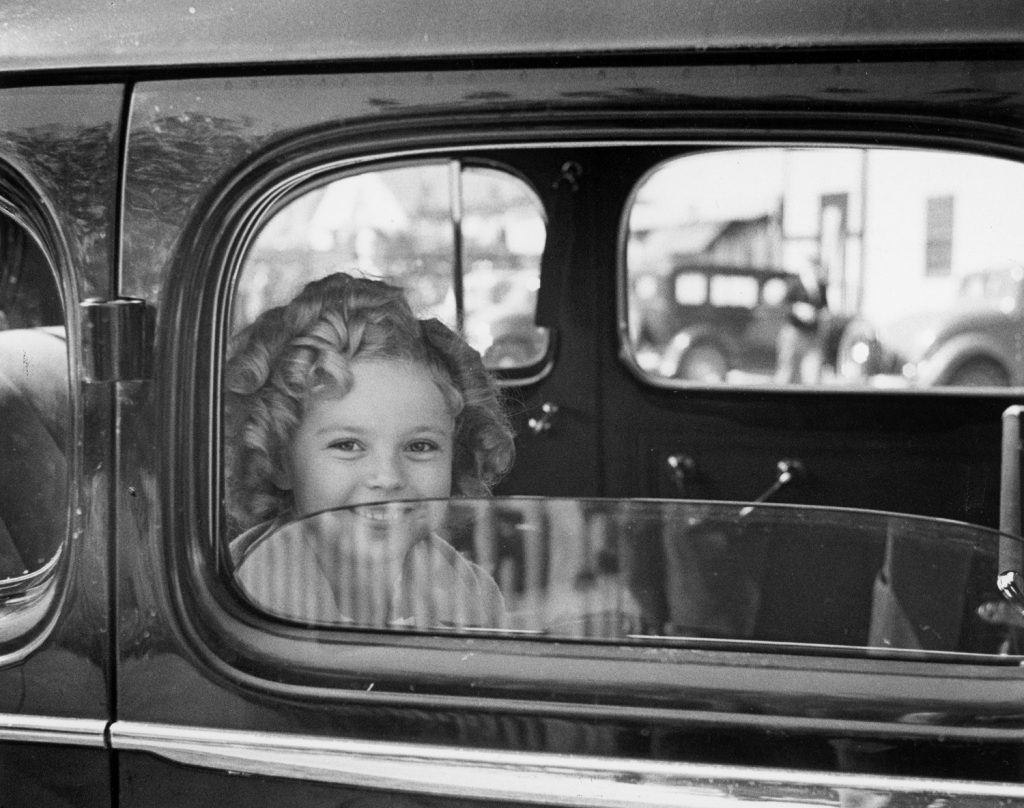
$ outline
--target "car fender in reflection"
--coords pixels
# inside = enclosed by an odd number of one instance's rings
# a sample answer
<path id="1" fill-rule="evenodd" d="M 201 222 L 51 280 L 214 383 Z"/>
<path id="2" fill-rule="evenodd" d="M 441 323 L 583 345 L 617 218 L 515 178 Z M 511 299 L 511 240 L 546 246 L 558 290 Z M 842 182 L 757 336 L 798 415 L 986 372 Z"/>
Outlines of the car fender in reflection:
<path id="1" fill-rule="evenodd" d="M 966 332 L 957 335 L 942 343 L 923 360 L 904 369 L 904 375 L 911 377 L 914 385 L 924 387 L 947 385 L 953 383 L 964 384 L 956 379 L 956 373 L 972 362 L 984 362 L 1002 371 L 1005 380 L 1002 385 L 994 380 L 991 386 L 1001 386 L 1021 383 L 1021 373 L 998 340 L 986 333 Z"/>
<path id="2" fill-rule="evenodd" d="M 658 372 L 664 377 L 699 381 L 724 381 L 726 372 L 734 366 L 735 347 L 723 338 L 722 334 L 709 327 L 698 326 L 679 331 L 667 345 L 660 360 Z M 687 372 L 685 365 L 687 358 L 692 356 L 696 350 L 703 346 L 707 346 L 718 352 L 724 366 L 720 374 L 714 372 L 713 379 L 706 378 L 705 374 L 696 374 Z"/>

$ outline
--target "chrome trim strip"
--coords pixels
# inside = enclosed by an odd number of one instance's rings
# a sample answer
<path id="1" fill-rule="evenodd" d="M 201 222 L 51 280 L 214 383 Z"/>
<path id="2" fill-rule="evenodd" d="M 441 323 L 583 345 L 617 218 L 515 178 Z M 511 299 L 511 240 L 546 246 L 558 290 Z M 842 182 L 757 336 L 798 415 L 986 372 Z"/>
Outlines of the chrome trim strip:
<path id="1" fill-rule="evenodd" d="M 105 731 L 108 723 L 101 719 L 85 719 L 27 715 L 6 714 L 0 713 L 0 741 L 5 741 L 99 747 L 106 747 Z"/>
<path id="2" fill-rule="evenodd" d="M 114 750 L 150 753 L 181 764 L 241 774 L 257 774 L 324 783 L 442 796 L 566 806 L 707 806 L 755 804 L 824 805 L 833 806 L 857 804 L 871 795 L 915 795 L 927 798 L 922 805 L 943 798 L 971 796 L 998 799 L 1024 799 L 1024 784 L 945 780 L 609 758 L 547 753 L 518 753 L 457 747 L 350 740 L 276 733 L 217 730 L 120 721 L 111 726 L 111 742 Z"/>

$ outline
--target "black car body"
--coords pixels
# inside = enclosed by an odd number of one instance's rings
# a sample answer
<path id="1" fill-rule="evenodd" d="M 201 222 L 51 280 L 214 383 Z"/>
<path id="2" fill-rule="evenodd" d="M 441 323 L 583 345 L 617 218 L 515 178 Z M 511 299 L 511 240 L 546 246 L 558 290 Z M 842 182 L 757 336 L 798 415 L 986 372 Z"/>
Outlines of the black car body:
<path id="1" fill-rule="evenodd" d="M 678 265 L 666 277 L 650 278 L 649 306 L 642 306 L 638 315 L 638 353 L 647 351 L 656 355 L 647 361 L 655 363 L 660 374 L 666 377 L 700 381 L 722 381 L 731 372 L 770 378 L 775 369 L 777 339 L 788 310 L 785 304 L 786 291 L 795 280 L 793 273 L 784 270 L 712 265 Z M 646 279 L 638 278 L 635 282 L 642 285 Z"/>
<path id="2" fill-rule="evenodd" d="M 1002 461 L 1003 415 L 1020 390 L 879 393 L 869 388 L 728 386 L 652 372 L 641 359 L 626 270 L 631 209 L 638 187 L 667 164 L 701 155 L 844 158 L 874 149 L 987 157 L 1012 170 L 1024 163 L 1024 31 L 1017 2 L 887 3 L 696 2 L 471 4 L 458 2 L 272 2 L 249 6 L 224 2 L 37 3 L 0 14 L 0 483 L 0 804 L 51 806 L 269 805 L 1010 804 L 1024 802 L 1020 609 L 1002 598 L 995 576 L 1019 568 L 1019 527 L 1019 474 Z M 517 623 L 501 630 L 329 624 L 273 613 L 238 586 L 224 501 L 224 362 L 236 325 L 323 267 L 384 256 L 431 317 L 445 311 L 471 331 L 463 276 L 495 269 L 537 280 L 528 346 L 494 356 L 517 434 L 518 463 L 489 500 L 442 503 L 453 546 L 488 567 L 515 607 Z M 805 165 L 814 205 L 779 196 L 764 217 L 804 259 L 826 257 L 840 313 L 857 310 L 870 240 L 855 221 L 854 195 Z M 387 198 L 356 234 L 318 230 L 295 253 L 289 222 L 309 223 L 331 187 L 374 174 L 361 191 Z M 423 186 L 408 170 L 436 173 L 443 198 L 421 193 L 410 216 L 388 213 L 403 192 Z M 524 328 L 519 307 L 482 323 L 480 349 Z M 874 153 L 845 174 L 849 188 L 865 186 Z M 495 173 L 514 216 L 493 212 Z M 745 202 L 763 183 L 734 171 Z M 367 195 L 345 209 L 350 220 L 371 212 Z M 346 521 L 349 511 L 327 511 L 317 524 Z M 726 181 L 712 171 L 707 196 Z"/>

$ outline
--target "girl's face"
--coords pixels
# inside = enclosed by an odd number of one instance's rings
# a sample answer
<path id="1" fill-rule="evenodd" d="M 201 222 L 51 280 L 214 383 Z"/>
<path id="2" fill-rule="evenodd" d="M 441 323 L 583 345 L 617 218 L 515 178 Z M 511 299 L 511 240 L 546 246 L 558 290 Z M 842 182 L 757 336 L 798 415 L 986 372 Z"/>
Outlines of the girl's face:
<path id="1" fill-rule="evenodd" d="M 387 500 L 441 498 L 451 496 L 455 421 L 437 384 L 424 366 L 407 361 L 382 359 L 353 362 L 353 387 L 341 398 L 312 398 L 286 452 L 286 467 L 275 481 L 279 487 L 292 490 L 296 518 L 330 508 Z"/>

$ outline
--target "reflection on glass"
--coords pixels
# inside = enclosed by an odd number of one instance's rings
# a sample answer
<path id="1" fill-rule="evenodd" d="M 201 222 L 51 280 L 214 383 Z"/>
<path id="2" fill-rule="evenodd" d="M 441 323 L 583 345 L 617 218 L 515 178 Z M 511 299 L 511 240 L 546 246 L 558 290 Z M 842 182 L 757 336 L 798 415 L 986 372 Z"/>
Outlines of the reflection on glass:
<path id="1" fill-rule="evenodd" d="M 68 515 L 69 367 L 62 308 L 53 272 L 38 244 L 20 225 L 0 215 L 0 422 L 4 426 L 0 431 L 0 598 L 15 593 L 22 594 L 30 576 L 47 566 L 55 556 L 66 536 Z"/>
<path id="2" fill-rule="evenodd" d="M 452 547 L 443 537 L 443 503 L 406 502 L 375 505 L 361 505 L 308 517 L 247 541 L 244 537 L 231 548 L 237 567 L 236 580 L 251 600 L 272 615 L 315 624 L 344 624 L 369 627 L 430 628 L 502 628 L 506 613 L 500 591 L 491 576 Z"/>
<path id="3" fill-rule="evenodd" d="M 464 328 L 468 342 L 481 353 L 487 366 L 494 369 L 527 367 L 543 360 L 548 348 L 548 332 L 533 323 L 540 280 L 540 262 L 546 235 L 543 207 L 529 186 L 503 172 L 484 168 L 465 168 L 462 173 L 462 200 Z"/>
<path id="4" fill-rule="evenodd" d="M 406 165 L 350 175 L 305 193 L 277 212 L 265 225 L 248 254 L 238 284 L 232 321 L 235 332 L 251 322 L 264 310 L 288 302 L 306 283 L 338 271 L 388 281 L 404 288 L 415 311 L 423 318 L 436 318 L 453 328 L 459 327 L 490 368 L 525 368 L 542 361 L 548 350 L 548 331 L 533 325 L 546 230 L 542 204 L 525 182 L 504 171 L 447 160 Z"/>
<path id="5" fill-rule="evenodd" d="M 655 379 L 737 385 L 800 385 L 880 389 L 1024 386 L 1024 327 L 1019 316 L 1024 268 L 1024 230 L 1017 225 L 1024 206 L 1024 165 L 995 158 L 925 150 L 836 148 L 765 148 L 708 152 L 668 161 L 651 173 L 637 191 L 628 217 L 627 280 L 630 349 L 639 368 Z"/>
<path id="6" fill-rule="evenodd" d="M 776 650 L 907 656 L 938 653 L 945 659 L 1022 661 L 1024 618 L 999 596 L 996 584 L 999 533 L 979 527 L 917 517 L 839 509 L 678 501 L 654 501 L 493 498 L 409 502 L 347 508 L 320 513 L 251 539 L 236 539 L 231 548 L 236 582 L 248 600 L 269 615 L 310 625 L 429 630 L 474 630 L 526 636 L 704 647 L 740 643 L 746 648 L 770 643 Z"/>

